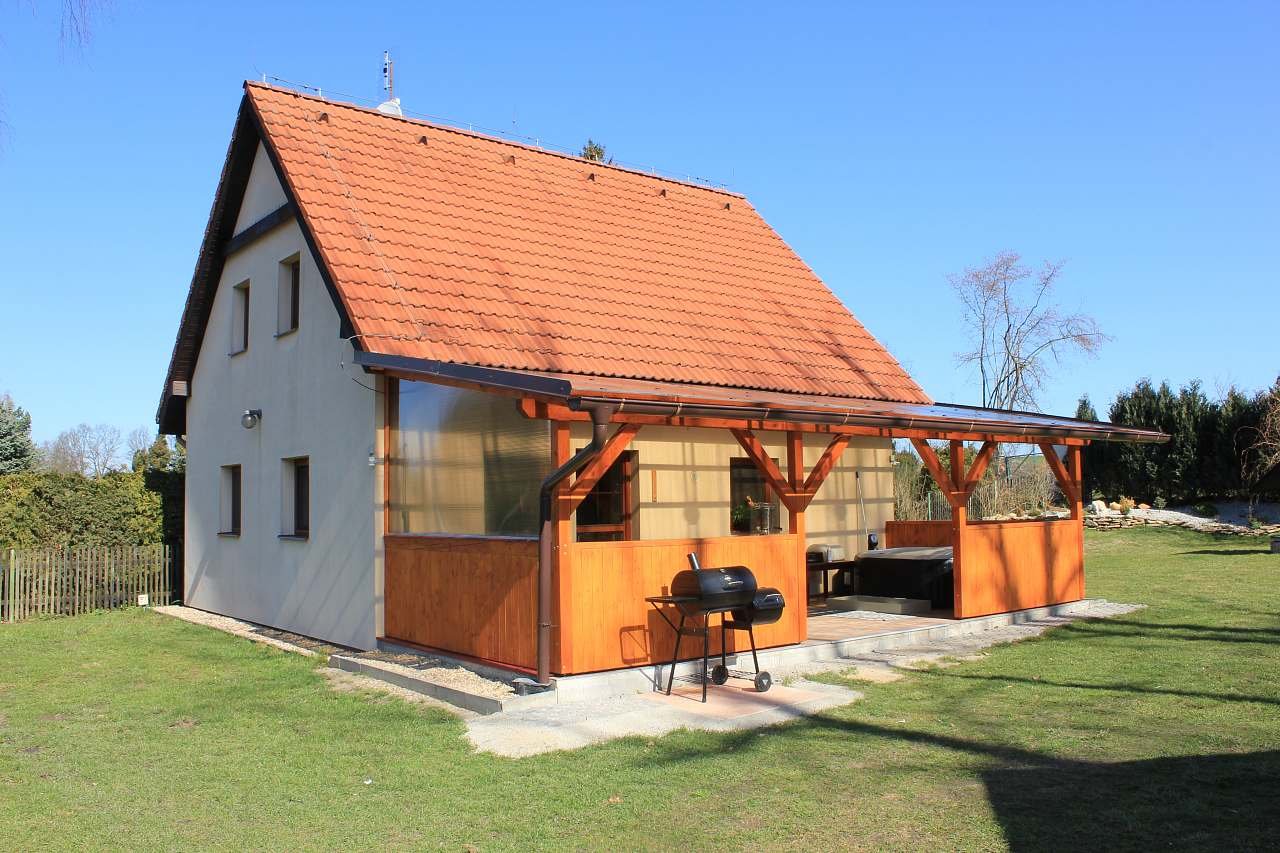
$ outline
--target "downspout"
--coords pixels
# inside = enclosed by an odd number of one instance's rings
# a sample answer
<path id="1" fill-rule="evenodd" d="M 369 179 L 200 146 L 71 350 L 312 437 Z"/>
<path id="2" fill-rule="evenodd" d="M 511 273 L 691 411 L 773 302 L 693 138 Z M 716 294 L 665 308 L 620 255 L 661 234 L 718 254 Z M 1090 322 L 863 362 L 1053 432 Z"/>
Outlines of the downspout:
<path id="1" fill-rule="evenodd" d="M 608 424 L 617 407 L 610 403 L 593 403 L 581 406 L 590 413 L 592 424 L 592 438 L 589 444 L 552 472 L 543 480 L 540 487 L 539 504 L 538 598 L 537 605 L 537 680 L 516 679 L 516 688 L 522 692 L 548 688 L 550 684 L 550 667 L 552 612 L 552 573 L 554 530 L 553 497 L 555 490 L 563 481 L 583 468 L 601 452 L 608 437 Z"/>

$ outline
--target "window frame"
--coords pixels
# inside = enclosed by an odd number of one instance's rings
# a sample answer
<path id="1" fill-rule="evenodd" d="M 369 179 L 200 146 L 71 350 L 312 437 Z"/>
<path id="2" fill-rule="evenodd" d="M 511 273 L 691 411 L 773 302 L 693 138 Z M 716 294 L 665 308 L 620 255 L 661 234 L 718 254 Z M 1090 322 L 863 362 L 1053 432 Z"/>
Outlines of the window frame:
<path id="1" fill-rule="evenodd" d="M 736 456 L 729 459 L 729 475 L 730 535 L 775 535 L 784 532 L 782 524 L 782 515 L 783 507 L 779 496 L 770 485 L 768 481 L 750 458 Z M 768 531 L 762 534 L 756 530 L 754 517 L 748 520 L 748 530 L 734 530 L 733 513 L 737 507 L 734 492 L 734 471 L 751 472 L 753 479 L 757 480 L 763 494 L 761 501 L 773 507 Z"/>
<path id="2" fill-rule="evenodd" d="M 220 466 L 220 479 L 218 536 L 237 537 L 242 536 L 243 526 L 243 473 L 241 464 L 230 464 Z"/>
<path id="3" fill-rule="evenodd" d="M 575 513 L 574 533 L 576 541 L 633 541 L 639 538 L 636 524 L 639 505 L 636 481 L 639 469 L 638 449 L 624 450 L 579 505 Z M 590 524 L 580 523 L 578 514 L 586 503 L 598 499 L 598 490 L 614 476 L 615 472 L 620 481 L 620 501 L 622 505 L 622 517 L 620 521 Z"/>
<path id="4" fill-rule="evenodd" d="M 310 466 L 309 455 L 282 458 L 282 481 L 281 530 L 279 537 L 283 539 L 306 541 L 310 535 Z"/>
<path id="5" fill-rule="evenodd" d="M 228 355 L 235 356 L 247 351 L 249 347 L 251 292 L 251 280 L 247 279 L 233 286 L 233 304 L 231 322 L 231 343 Z"/>
<path id="6" fill-rule="evenodd" d="M 301 253 L 296 254 L 279 262 L 277 302 L 277 328 L 274 337 L 279 338 L 292 334 L 300 328 L 301 268 Z"/>

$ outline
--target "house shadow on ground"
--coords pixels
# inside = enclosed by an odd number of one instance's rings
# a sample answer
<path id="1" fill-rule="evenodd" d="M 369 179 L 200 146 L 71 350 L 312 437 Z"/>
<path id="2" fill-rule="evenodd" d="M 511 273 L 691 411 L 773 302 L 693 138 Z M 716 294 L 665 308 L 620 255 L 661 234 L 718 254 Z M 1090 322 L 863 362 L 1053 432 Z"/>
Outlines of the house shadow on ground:
<path id="1" fill-rule="evenodd" d="M 1151 850 L 1274 850 L 1280 841 L 1280 750 L 1249 753 L 1175 757 L 1105 764 L 1058 762 L 1049 766 L 993 769 L 982 773 L 989 799 L 1012 851 L 1147 849 Z"/>

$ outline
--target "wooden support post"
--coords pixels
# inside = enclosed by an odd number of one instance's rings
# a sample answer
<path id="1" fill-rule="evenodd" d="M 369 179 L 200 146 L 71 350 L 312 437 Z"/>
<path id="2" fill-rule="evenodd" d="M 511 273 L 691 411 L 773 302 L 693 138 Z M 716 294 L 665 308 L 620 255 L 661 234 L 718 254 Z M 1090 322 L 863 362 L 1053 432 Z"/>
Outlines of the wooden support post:
<path id="1" fill-rule="evenodd" d="M 1078 526 L 1076 541 L 1078 542 L 1078 585 L 1076 591 L 1076 597 L 1082 600 L 1085 596 L 1084 548 L 1083 526 L 1084 522 L 1083 501 L 1084 497 L 1082 480 L 1083 476 L 1082 448 L 1078 446 L 1072 446 L 1067 448 L 1067 472 L 1076 489 L 1076 499 L 1071 504 L 1071 514 L 1072 522 Z"/>
<path id="2" fill-rule="evenodd" d="M 565 617 L 572 607 L 571 598 L 572 593 L 571 572 L 567 546 L 572 543 L 572 508 L 559 498 L 569 487 L 563 480 L 553 496 L 552 506 L 554 538 L 552 549 L 552 585 L 553 589 L 551 667 L 553 672 L 566 672 L 570 662 L 565 659 L 566 650 L 573 649 L 568 627 L 573 621 Z M 551 443 L 552 467 L 556 468 L 568 461 L 570 457 L 570 424 L 563 421 L 552 421 L 552 439 Z"/>
<path id="3" fill-rule="evenodd" d="M 963 542 L 967 524 L 967 495 L 961 493 L 958 499 L 952 505 L 953 580 L 954 587 L 953 602 L 954 614 L 955 618 L 963 618 L 964 614 L 962 598 L 963 556 Z M 952 440 L 950 444 L 950 464 L 952 481 L 957 484 L 963 483 L 965 478 L 964 446 L 962 441 Z"/>
<path id="4" fill-rule="evenodd" d="M 787 436 L 787 474 L 790 491 L 793 495 L 803 491 L 804 470 L 803 451 L 803 433 L 798 431 L 788 431 Z M 801 550 L 803 551 L 804 510 L 807 506 L 808 500 L 802 498 L 789 505 L 789 532 L 801 534 Z"/>

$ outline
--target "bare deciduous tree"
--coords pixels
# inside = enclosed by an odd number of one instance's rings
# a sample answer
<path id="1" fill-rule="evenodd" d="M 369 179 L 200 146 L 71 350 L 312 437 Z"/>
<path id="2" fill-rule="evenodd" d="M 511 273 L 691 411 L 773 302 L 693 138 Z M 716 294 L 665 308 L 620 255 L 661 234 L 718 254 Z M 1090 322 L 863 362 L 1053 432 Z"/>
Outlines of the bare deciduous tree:
<path id="1" fill-rule="evenodd" d="M 118 428 L 104 424 L 93 426 L 83 423 L 76 427 L 62 432 L 51 442 L 45 443 L 42 448 L 42 461 L 45 467 L 61 473 L 76 473 L 87 476 L 100 477 L 118 468 L 121 436 Z"/>
<path id="2" fill-rule="evenodd" d="M 130 460 L 134 459 L 139 453 L 147 451 L 151 446 L 154 440 L 151 430 L 146 427 L 137 427 L 129 433 L 126 439 L 126 451 Z"/>
<path id="3" fill-rule="evenodd" d="M 1261 416 L 1256 428 L 1248 428 L 1254 434 L 1252 443 L 1242 457 L 1241 472 L 1245 483 L 1252 493 L 1255 486 L 1274 468 L 1280 465 L 1280 378 L 1266 395 Z M 1256 494 L 1251 499 L 1251 505 L 1256 502 Z"/>
<path id="4" fill-rule="evenodd" d="M 1063 263 L 1046 263 L 1037 271 L 1023 265 L 1017 252 L 1002 252 L 982 267 L 969 269 L 950 278 L 951 285 L 964 306 L 965 320 L 972 339 L 972 349 L 957 355 L 960 364 L 976 366 L 982 385 L 982 405 L 993 408 L 1035 410 L 1037 396 L 1051 367 L 1073 352 L 1093 355 L 1107 338 L 1092 317 L 1079 313 L 1066 313 L 1052 301 Z"/>

